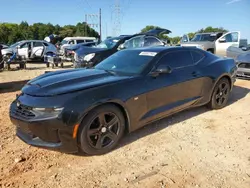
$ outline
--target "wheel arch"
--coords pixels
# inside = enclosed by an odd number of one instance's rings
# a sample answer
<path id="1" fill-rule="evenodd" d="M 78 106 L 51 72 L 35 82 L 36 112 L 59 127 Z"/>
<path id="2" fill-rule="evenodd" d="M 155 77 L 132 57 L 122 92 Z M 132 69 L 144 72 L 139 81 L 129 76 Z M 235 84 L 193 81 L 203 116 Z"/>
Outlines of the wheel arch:
<path id="1" fill-rule="evenodd" d="M 223 74 L 219 77 L 218 77 L 214 83 L 213 87 L 210 94 L 210 101 L 215 87 L 218 82 L 223 78 L 229 79 L 228 80 L 230 84 L 230 89 L 232 92 L 233 86 L 233 82 L 231 77 L 228 73 L 224 73 L 226 74 Z"/>
<path id="2" fill-rule="evenodd" d="M 125 119 L 125 130 L 126 132 L 130 132 L 130 118 L 127 108 L 126 108 L 124 103 L 119 100 L 106 100 L 108 101 L 103 101 L 96 104 L 92 106 L 85 110 L 84 110 L 83 114 L 80 119 L 79 122 L 82 122 L 84 118 L 88 115 L 89 112 L 93 110 L 102 106 L 109 105 L 113 105 L 117 107 L 123 114 Z"/>
<path id="3" fill-rule="evenodd" d="M 54 52 L 50 51 L 49 51 L 44 54 L 46 55 L 51 53 L 52 54 L 56 54 Z"/>

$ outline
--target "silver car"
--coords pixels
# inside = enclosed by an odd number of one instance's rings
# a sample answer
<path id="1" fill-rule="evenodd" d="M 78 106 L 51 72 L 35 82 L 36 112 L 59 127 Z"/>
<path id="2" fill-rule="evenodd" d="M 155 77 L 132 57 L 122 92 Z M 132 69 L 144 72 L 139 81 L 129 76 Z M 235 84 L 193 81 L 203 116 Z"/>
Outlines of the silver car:
<path id="1" fill-rule="evenodd" d="M 235 60 L 237 64 L 238 69 L 237 72 L 237 76 L 243 77 L 250 78 L 250 51 L 246 51 L 248 52 L 245 52 L 237 56 L 236 60 Z"/>
<path id="2" fill-rule="evenodd" d="M 55 46 L 52 44 L 42 40 L 23 40 L 25 41 L 21 41 L 14 44 L 5 49 L 2 49 L 2 55 L 5 56 L 9 57 L 16 53 L 20 56 L 24 57 L 27 59 L 33 60 L 34 59 L 43 59 L 44 57 L 44 55 L 53 54 L 57 54 L 57 50 Z"/>

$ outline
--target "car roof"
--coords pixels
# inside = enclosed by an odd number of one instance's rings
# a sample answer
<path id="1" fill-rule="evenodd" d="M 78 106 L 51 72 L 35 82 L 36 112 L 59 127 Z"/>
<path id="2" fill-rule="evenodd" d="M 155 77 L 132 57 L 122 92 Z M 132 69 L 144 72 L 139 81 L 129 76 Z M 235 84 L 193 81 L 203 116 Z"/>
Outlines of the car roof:
<path id="1" fill-rule="evenodd" d="M 23 41 L 19 41 L 18 43 L 29 42 L 41 42 L 50 43 L 44 40 L 21 40 Z"/>
<path id="2" fill-rule="evenodd" d="M 141 51 L 148 52 L 161 52 L 175 47 L 167 47 L 159 46 L 155 46 L 153 47 L 147 47 L 137 48 L 125 49 L 125 50 L 130 51 L 134 51 L 143 52 Z"/>
<path id="3" fill-rule="evenodd" d="M 198 34 L 215 34 L 224 33 L 222 32 L 208 32 L 202 33 L 203 32 L 199 33 L 195 33 Z"/>
<path id="4" fill-rule="evenodd" d="M 194 47 L 190 47 L 174 46 L 153 46 L 149 47 L 135 48 L 128 49 L 124 49 L 126 50 L 135 51 L 143 52 L 141 51 L 148 52 L 155 52 L 160 53 L 158 52 L 168 51 L 181 50 L 186 49 L 199 50 L 198 48 Z"/>
<path id="5" fill-rule="evenodd" d="M 78 36 L 80 37 L 67 37 L 62 40 L 74 40 L 81 39 L 86 40 L 84 39 L 89 40 L 94 40 L 97 38 L 93 37 L 82 37 Z"/>

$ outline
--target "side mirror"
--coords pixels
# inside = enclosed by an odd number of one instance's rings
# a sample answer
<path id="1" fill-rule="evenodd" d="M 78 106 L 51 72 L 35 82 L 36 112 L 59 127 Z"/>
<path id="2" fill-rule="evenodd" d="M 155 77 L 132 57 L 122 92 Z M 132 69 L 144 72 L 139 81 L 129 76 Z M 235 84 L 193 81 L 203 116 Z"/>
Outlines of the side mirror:
<path id="1" fill-rule="evenodd" d="M 170 74 L 172 71 L 170 67 L 165 65 L 159 65 L 155 70 L 150 73 L 150 75 L 155 77 L 161 74 Z"/>
<path id="2" fill-rule="evenodd" d="M 226 39 L 224 38 L 222 38 L 220 39 L 219 40 L 220 43 L 225 43 L 226 41 Z"/>

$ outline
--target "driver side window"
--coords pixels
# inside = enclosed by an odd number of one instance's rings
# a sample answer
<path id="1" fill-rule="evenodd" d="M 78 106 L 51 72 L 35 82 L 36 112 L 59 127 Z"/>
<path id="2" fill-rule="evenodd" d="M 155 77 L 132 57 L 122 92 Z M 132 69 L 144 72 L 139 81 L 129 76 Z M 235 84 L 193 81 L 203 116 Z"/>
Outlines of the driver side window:
<path id="1" fill-rule="evenodd" d="M 164 65 L 168 66 L 172 69 L 175 69 L 189 66 L 194 65 L 194 62 L 190 52 L 188 51 L 177 51 L 175 52 L 171 52 L 163 56 L 160 60 L 158 65 L 164 64 Z"/>
<path id="2" fill-rule="evenodd" d="M 143 47 L 143 37 L 137 37 L 133 38 L 125 42 L 124 45 L 125 48 L 134 48 Z"/>
<path id="3" fill-rule="evenodd" d="M 157 39 L 153 37 L 148 37 L 146 38 L 145 39 L 144 45 L 145 47 L 150 46 L 159 46 L 163 44 Z"/>
<path id="4" fill-rule="evenodd" d="M 224 36 L 222 39 L 225 39 L 226 42 L 238 42 L 238 33 L 236 32 L 232 33 L 230 33 Z"/>
<path id="5" fill-rule="evenodd" d="M 28 43 L 25 43 L 21 45 L 20 48 L 20 49 L 24 48 L 28 48 Z"/>

